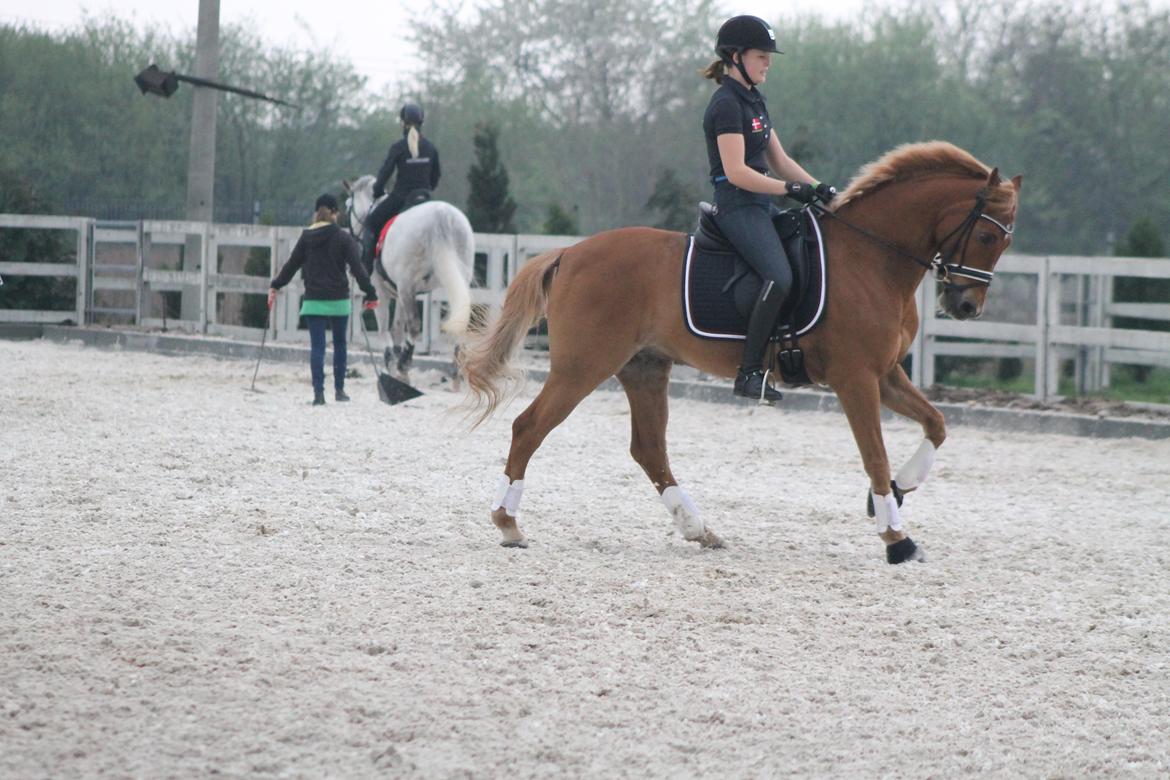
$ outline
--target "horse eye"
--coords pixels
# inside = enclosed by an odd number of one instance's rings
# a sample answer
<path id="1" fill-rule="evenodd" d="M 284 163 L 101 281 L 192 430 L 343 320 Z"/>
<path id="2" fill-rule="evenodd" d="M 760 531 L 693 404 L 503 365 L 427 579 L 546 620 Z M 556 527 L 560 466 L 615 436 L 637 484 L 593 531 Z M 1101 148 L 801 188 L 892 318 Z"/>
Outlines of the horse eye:
<path id="1" fill-rule="evenodd" d="M 994 235 L 990 233 L 980 233 L 978 237 L 979 242 L 985 246 L 989 246 L 994 243 L 995 239 Z"/>

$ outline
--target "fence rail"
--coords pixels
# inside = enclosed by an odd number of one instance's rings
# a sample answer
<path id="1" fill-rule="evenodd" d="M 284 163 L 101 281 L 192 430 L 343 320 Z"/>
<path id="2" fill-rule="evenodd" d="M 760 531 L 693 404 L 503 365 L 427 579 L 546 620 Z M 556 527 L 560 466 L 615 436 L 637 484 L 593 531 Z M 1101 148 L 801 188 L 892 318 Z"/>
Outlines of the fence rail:
<path id="1" fill-rule="evenodd" d="M 76 217 L 0 214 L 0 229 L 66 231 L 75 234 L 73 262 L 12 262 L 0 257 L 0 276 L 66 277 L 76 279 L 76 302 L 72 311 L 0 310 L 0 322 L 48 323 L 66 320 L 85 325 L 102 316 L 119 316 L 132 324 L 259 340 L 262 329 L 225 321 L 219 312 L 221 295 L 264 296 L 270 280 L 300 235 L 302 227 L 222 224 L 171 220 L 115 222 Z M 1057 396 L 1062 365 L 1072 360 L 1078 393 L 1108 387 L 1112 367 L 1118 364 L 1170 367 L 1170 332 L 1113 328 L 1115 317 L 1170 322 L 1170 302 L 1137 303 L 1113 300 L 1117 277 L 1170 280 L 1170 263 L 1167 259 L 1008 255 L 1000 260 L 986 320 L 958 323 L 939 315 L 934 304 L 935 284 L 927 278 L 918 290 L 919 330 L 911 349 L 913 382 L 920 386 L 934 385 L 938 357 L 1021 359 L 1033 362 L 1034 395 L 1046 399 Z M 471 292 L 473 305 L 498 311 L 509 283 L 530 257 L 578 242 L 575 236 L 476 234 L 476 285 Z M 302 288 L 298 278 L 280 298 L 270 318 L 270 340 L 306 342 L 308 332 L 297 329 Z M 420 352 L 440 352 L 450 348 L 438 326 L 445 297 L 442 290 L 418 297 L 424 313 Z M 253 276 L 219 268 L 220 252 L 230 249 L 267 250 L 268 261 L 264 276 Z M 182 293 L 185 306 L 177 318 L 153 312 L 152 296 L 157 293 Z M 169 250 L 182 268 L 163 268 L 154 255 Z M 116 246 L 124 248 L 119 262 L 110 262 L 104 255 Z M 1012 302 L 1007 311 L 995 313 L 995 301 L 1008 296 Z M 101 299 L 109 293 L 128 295 L 119 305 Z M 351 340 L 361 339 L 357 317 L 351 319 Z M 1005 295 L 1004 288 L 1017 290 L 1014 297 Z"/>

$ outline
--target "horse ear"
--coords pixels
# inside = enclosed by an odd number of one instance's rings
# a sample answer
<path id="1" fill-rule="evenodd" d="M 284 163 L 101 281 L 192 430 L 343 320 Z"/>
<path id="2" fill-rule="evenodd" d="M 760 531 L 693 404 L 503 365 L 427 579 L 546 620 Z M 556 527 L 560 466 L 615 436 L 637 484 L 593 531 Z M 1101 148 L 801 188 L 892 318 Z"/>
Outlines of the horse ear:
<path id="1" fill-rule="evenodd" d="M 988 186 L 993 187 L 998 185 L 1002 182 L 999 172 L 998 167 L 994 167 L 991 172 L 988 179 Z"/>
<path id="2" fill-rule="evenodd" d="M 1011 182 L 1016 191 L 1019 192 L 1021 188 L 1022 184 L 1022 175 L 1017 175 L 1011 178 Z"/>
<path id="3" fill-rule="evenodd" d="M 352 194 L 353 190 L 352 191 L 352 186 L 347 179 L 343 179 L 341 183 L 344 190 L 348 193 Z"/>

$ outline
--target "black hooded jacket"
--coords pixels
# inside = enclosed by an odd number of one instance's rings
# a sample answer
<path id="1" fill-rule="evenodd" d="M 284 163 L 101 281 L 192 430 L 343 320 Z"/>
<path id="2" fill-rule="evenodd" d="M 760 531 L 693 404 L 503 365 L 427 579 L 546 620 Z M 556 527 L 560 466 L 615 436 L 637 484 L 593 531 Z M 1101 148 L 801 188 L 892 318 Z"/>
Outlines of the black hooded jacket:
<path id="1" fill-rule="evenodd" d="M 360 247 L 356 240 L 346 233 L 336 224 L 331 222 L 312 226 L 304 231 L 295 246 L 289 259 L 271 283 L 271 288 L 280 289 L 289 283 L 297 271 L 301 270 L 305 288 L 304 300 L 343 300 L 349 297 L 349 285 L 345 270 L 348 266 L 368 300 L 377 300 L 377 294 L 366 271 L 359 260 Z"/>

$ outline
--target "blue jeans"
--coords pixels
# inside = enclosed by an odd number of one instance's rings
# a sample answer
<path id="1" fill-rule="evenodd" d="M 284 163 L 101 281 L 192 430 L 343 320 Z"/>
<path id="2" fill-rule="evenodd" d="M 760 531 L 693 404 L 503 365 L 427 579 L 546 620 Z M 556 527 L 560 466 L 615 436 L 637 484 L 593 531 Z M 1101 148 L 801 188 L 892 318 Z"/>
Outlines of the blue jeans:
<path id="1" fill-rule="evenodd" d="M 347 361 L 347 347 L 346 336 L 348 316 L 332 316 L 306 315 L 305 320 L 309 330 L 311 347 L 310 362 L 313 389 L 315 393 L 324 391 L 324 360 L 326 348 L 326 328 L 332 329 L 333 345 L 333 366 L 334 386 L 336 391 L 343 391 Z"/>

